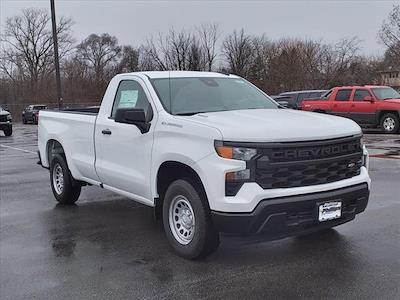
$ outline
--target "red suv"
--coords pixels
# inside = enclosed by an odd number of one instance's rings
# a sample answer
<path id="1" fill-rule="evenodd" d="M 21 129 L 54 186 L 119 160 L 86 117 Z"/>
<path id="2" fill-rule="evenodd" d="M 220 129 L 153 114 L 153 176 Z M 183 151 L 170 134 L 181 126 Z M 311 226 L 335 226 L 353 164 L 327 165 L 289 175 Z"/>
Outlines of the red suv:
<path id="1" fill-rule="evenodd" d="M 347 87 L 337 87 L 330 90 L 319 99 L 315 100 L 304 100 L 301 106 L 302 110 L 332 114 L 353 119 L 357 124 L 377 127 L 381 127 L 384 132 L 389 133 L 395 133 L 399 131 L 400 125 L 400 94 L 390 87 L 384 86 L 349 86 Z"/>

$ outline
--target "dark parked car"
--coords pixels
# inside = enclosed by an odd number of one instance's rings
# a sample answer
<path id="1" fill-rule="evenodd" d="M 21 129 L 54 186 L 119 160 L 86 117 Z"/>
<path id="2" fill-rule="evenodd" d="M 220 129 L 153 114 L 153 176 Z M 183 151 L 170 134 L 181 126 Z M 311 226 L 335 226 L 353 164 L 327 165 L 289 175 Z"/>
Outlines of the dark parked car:
<path id="1" fill-rule="evenodd" d="M 10 113 L 1 106 L 0 107 L 0 130 L 2 130 L 6 136 L 11 136 L 12 134 L 12 117 Z"/>
<path id="2" fill-rule="evenodd" d="M 285 92 L 280 94 L 274 97 L 274 100 L 278 102 L 286 102 L 288 103 L 287 107 L 289 108 L 296 109 L 301 109 L 301 104 L 303 100 L 318 99 L 324 94 L 328 91 L 326 90 L 303 90 L 305 91 L 301 91 Z"/>
<path id="3" fill-rule="evenodd" d="M 23 124 L 28 124 L 26 123 L 30 122 L 34 124 L 38 124 L 38 119 L 39 111 L 43 109 L 47 109 L 47 106 L 45 105 L 28 105 L 22 112 L 22 120 Z"/>
<path id="4" fill-rule="evenodd" d="M 281 106 L 287 108 L 289 104 L 287 100 L 287 97 L 276 95 L 272 95 L 274 96 L 269 96 L 273 99 Z"/>

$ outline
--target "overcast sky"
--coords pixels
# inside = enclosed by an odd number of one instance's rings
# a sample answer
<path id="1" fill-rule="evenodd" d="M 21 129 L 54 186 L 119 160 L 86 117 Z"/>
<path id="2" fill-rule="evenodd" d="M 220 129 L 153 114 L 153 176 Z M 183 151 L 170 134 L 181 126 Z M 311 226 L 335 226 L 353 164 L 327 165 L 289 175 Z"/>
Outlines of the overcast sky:
<path id="1" fill-rule="evenodd" d="M 382 23 L 394 5 L 400 1 L 372 0 L 342 0 L 328 1 L 324 0 L 306 1 L 233 1 L 213 0 L 193 1 L 189 0 L 175 1 L 156 1 L 116 0 L 112 1 L 92 0 L 81 1 L 75 0 L 55 0 L 57 17 L 64 16 L 71 17 L 75 23 L 73 28 L 74 34 L 78 41 L 93 33 L 100 33 L 107 32 L 116 36 L 121 44 L 130 44 L 136 46 L 145 41 L 147 37 L 166 31 L 172 26 L 176 29 L 189 28 L 205 23 L 217 23 L 224 34 L 243 27 L 248 34 L 260 34 L 265 33 L 271 39 L 286 37 L 310 38 L 327 42 L 335 42 L 344 37 L 357 36 L 362 42 L 362 51 L 367 54 L 374 55 L 382 54 L 384 47 L 377 41 L 377 34 Z M 0 0 L 0 24 L 3 26 L 7 18 L 19 13 L 21 9 L 28 7 L 37 7 L 49 9 L 49 0 Z"/>

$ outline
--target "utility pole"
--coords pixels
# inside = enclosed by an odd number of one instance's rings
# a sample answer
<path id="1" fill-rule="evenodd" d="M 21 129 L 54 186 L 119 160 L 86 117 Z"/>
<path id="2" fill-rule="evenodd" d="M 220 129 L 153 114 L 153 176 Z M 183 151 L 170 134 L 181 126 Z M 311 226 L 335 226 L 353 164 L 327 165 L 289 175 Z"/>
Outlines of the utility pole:
<path id="1" fill-rule="evenodd" d="M 57 90 L 58 106 L 60 110 L 62 107 L 62 95 L 61 84 L 60 73 L 59 62 L 58 45 L 57 30 L 55 12 L 55 7 L 54 0 L 50 0 L 51 11 L 52 27 L 53 38 L 54 52 L 54 61 L 55 65 L 56 81 Z"/>

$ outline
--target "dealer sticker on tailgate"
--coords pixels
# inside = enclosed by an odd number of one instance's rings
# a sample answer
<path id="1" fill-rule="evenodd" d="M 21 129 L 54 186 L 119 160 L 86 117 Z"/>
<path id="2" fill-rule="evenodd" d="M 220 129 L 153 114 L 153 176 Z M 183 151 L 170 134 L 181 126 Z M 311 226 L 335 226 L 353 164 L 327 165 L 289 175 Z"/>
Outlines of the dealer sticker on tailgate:
<path id="1" fill-rule="evenodd" d="M 339 218 L 341 217 L 341 212 L 342 202 L 340 201 L 337 201 L 333 202 L 327 202 L 319 205 L 319 221 L 321 222 Z"/>

